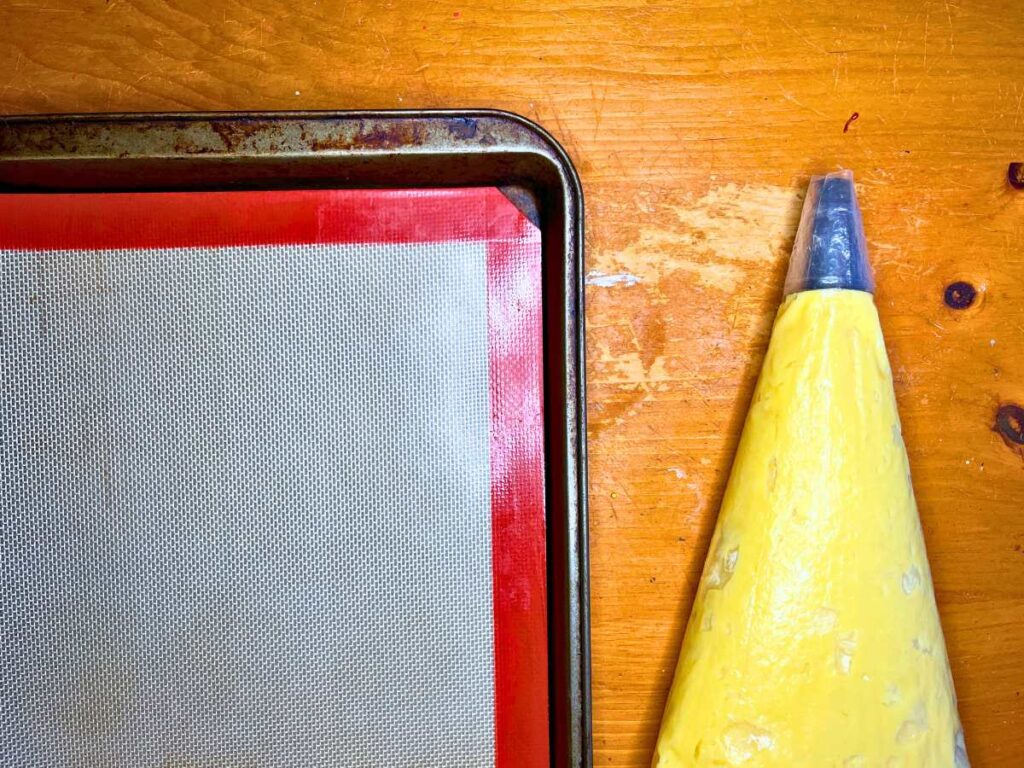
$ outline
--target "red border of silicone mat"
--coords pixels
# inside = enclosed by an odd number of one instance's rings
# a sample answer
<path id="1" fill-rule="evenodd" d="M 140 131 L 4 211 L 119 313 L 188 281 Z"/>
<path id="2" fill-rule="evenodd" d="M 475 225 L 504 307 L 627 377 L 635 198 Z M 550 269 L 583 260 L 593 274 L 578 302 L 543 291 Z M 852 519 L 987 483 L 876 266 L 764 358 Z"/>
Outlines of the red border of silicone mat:
<path id="1" fill-rule="evenodd" d="M 542 391 L 542 313 L 540 232 L 494 187 L 438 190 L 338 190 L 69 194 L 0 194 L 0 249 L 111 249 L 312 243 L 483 241 L 487 243 L 488 324 L 492 418 L 491 444 L 492 545 L 494 584 L 496 762 L 498 768 L 541 768 L 549 765 L 546 565 Z"/>

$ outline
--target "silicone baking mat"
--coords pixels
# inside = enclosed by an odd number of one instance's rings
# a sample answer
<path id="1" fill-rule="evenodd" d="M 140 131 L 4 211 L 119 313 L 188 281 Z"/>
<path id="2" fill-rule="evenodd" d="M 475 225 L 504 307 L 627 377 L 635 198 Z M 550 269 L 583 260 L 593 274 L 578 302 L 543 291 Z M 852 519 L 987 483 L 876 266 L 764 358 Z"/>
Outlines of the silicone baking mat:
<path id="1" fill-rule="evenodd" d="M 540 233 L 496 188 L 466 189 L 0 195 L 0 493 L 2 497 L 0 764 L 25 766 L 547 766 L 548 743 Z"/>

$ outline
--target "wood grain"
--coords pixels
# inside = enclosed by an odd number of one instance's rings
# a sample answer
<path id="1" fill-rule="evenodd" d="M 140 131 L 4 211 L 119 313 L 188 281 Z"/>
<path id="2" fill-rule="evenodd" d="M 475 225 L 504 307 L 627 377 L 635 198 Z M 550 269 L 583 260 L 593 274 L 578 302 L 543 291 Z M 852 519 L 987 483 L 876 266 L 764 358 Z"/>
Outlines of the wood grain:
<path id="1" fill-rule="evenodd" d="M 492 106 L 517 111 L 543 123 L 565 144 L 581 172 L 588 202 L 588 307 L 595 764 L 640 767 L 648 762 L 686 616 L 777 302 L 802 192 L 809 174 L 848 165 L 857 173 L 899 402 L 970 750 L 976 768 L 1019 767 L 1024 741 L 1024 451 L 993 431 L 999 404 L 1024 402 L 1024 194 L 1006 183 L 1007 163 L 1024 158 L 1024 18 L 1014 1 L 808 2 L 702 0 L 685 4 L 653 4 L 641 0 L 457 2 L 114 0 L 13 0 L 0 6 L 0 111 L 7 113 L 93 111 Z M 944 305 L 944 286 L 960 278 L 978 287 L 980 299 L 966 311 Z"/>

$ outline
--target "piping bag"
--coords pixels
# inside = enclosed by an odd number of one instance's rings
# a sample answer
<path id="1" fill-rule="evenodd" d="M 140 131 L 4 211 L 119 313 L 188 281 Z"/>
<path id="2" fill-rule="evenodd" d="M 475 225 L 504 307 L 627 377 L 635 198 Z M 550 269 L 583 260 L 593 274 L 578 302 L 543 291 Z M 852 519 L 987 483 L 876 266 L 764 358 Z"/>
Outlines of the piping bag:
<path id="1" fill-rule="evenodd" d="M 806 768 L 969 768 L 967 755 L 894 396 L 892 377 L 873 295 L 874 284 L 850 171 L 813 178 L 806 197 L 780 309 L 739 445 L 691 615 L 653 758 L 655 768 L 702 766 Z"/>

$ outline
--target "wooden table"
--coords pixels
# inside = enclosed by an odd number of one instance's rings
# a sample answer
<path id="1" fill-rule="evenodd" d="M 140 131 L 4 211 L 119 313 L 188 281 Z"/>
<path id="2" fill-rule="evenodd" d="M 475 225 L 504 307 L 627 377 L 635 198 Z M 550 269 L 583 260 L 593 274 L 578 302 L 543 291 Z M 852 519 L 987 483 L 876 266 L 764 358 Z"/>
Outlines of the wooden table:
<path id="1" fill-rule="evenodd" d="M 638 0 L 467 3 L 451 0 L 426 3 L 318 1 L 11 0 L 0 5 L 0 112 L 11 113 L 91 111 L 347 108 L 497 107 L 521 112 L 548 127 L 566 145 L 583 178 L 588 203 L 588 343 L 595 764 L 639 767 L 647 764 L 692 596 L 777 302 L 808 174 L 848 166 L 856 171 L 879 286 L 878 296 L 970 752 L 976 768 L 1016 767 L 1024 760 L 1024 464 L 1020 421 L 1007 409 L 997 430 L 999 406 L 1024 402 L 1024 193 L 1007 184 L 1007 163 L 1024 159 L 1024 16 L 1014 0 L 979 2 L 729 2 L 718 0 L 658 5 Z M 943 302 L 947 284 L 967 280 L 979 290 L 973 307 L 956 311 Z"/>

